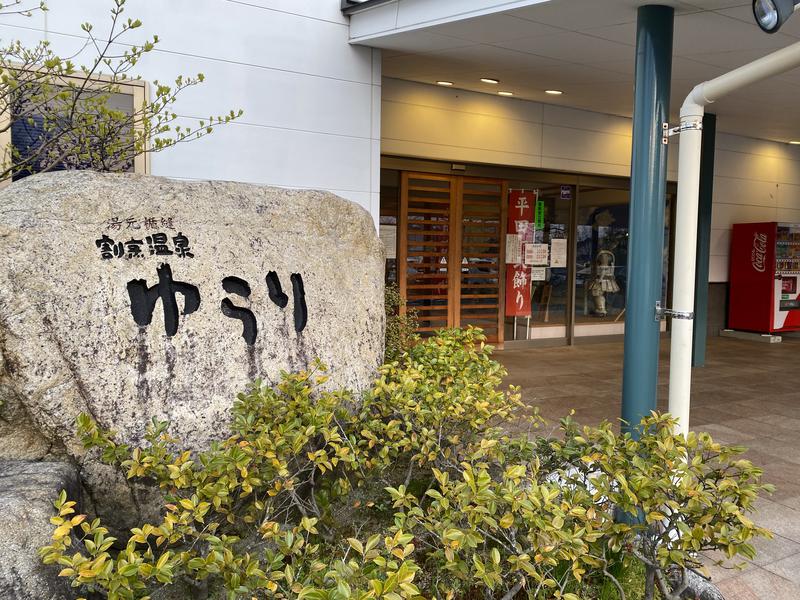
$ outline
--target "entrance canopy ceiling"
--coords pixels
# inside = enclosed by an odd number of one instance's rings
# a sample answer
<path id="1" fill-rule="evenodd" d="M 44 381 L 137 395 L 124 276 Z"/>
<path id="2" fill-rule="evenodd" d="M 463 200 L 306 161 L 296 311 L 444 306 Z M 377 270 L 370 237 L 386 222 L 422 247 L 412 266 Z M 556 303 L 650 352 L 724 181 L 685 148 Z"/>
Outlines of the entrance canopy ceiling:
<path id="1" fill-rule="evenodd" d="M 384 49 L 383 76 L 423 82 L 452 81 L 457 88 L 494 94 L 501 90 L 513 91 L 515 97 L 630 117 L 632 110 L 637 7 L 651 2 L 632 0 L 541 0 L 519 8 L 521 2 L 510 2 L 495 12 L 427 25 L 423 22 L 413 27 L 395 28 L 358 36 L 370 11 L 352 16 L 361 20 L 357 29 L 351 28 L 353 41 Z M 796 15 L 775 35 L 764 34 L 754 22 L 749 0 L 663 0 L 658 3 L 676 7 L 671 109 L 674 116 L 687 93 L 696 84 L 800 40 L 800 14 Z M 778 141 L 800 140 L 800 68 L 737 92 L 708 108 L 717 114 L 719 130 Z M 391 10 L 399 11 L 402 0 L 397 0 L 371 10 L 382 11 L 383 23 Z M 499 86 L 480 82 L 480 78 L 499 78 Z M 563 90 L 563 96 L 553 96 L 544 92 L 549 89 Z"/>

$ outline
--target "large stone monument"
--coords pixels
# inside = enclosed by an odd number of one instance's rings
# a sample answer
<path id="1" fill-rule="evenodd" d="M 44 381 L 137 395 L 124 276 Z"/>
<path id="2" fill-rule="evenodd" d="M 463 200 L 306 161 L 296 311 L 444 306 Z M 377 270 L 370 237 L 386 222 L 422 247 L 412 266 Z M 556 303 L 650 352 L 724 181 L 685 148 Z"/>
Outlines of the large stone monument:
<path id="1" fill-rule="evenodd" d="M 361 391 L 370 384 L 383 355 L 383 252 L 370 215 L 357 205 L 325 192 L 288 190 L 225 182 L 185 182 L 146 176 L 67 172 L 30 177 L 0 191 L 0 460 L 63 460 L 77 467 L 90 511 L 131 521 L 138 520 L 136 491 L 120 475 L 87 456 L 75 434 L 75 416 L 86 411 L 126 443 L 139 444 L 151 417 L 171 421 L 170 433 L 196 451 L 225 436 L 233 398 L 253 379 L 276 382 L 281 372 L 310 368 L 317 357 L 330 368 L 328 386 Z"/>

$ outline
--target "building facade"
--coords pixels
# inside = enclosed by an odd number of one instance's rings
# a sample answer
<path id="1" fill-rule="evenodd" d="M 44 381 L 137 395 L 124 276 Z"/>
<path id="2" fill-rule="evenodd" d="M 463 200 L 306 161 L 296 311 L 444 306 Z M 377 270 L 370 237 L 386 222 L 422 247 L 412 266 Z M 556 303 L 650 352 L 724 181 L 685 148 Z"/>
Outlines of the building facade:
<path id="1" fill-rule="evenodd" d="M 177 110 L 187 120 L 243 108 L 243 117 L 206 138 L 151 157 L 151 174 L 188 179 L 223 179 L 290 187 L 327 189 L 369 210 L 388 244 L 387 279 L 397 282 L 421 315 L 424 328 L 472 323 L 483 326 L 497 342 L 565 342 L 624 333 L 635 24 L 637 2 L 582 0 L 246 0 L 173 0 L 168 4 L 130 0 L 125 13 L 144 22 L 130 39 L 158 35 L 162 42 L 138 67 L 145 82 L 168 82 L 180 73 L 204 73 L 206 82 L 182 95 Z M 800 137 L 791 99 L 800 85 L 800 75 L 791 73 L 711 109 L 718 114 L 709 269 L 709 331 L 716 332 L 725 322 L 731 224 L 752 221 L 800 222 L 800 147 L 786 143 Z M 690 0 L 662 2 L 676 7 L 672 112 L 692 85 L 800 38 L 800 28 L 765 37 L 752 22 L 748 3 Z M 6 39 L 47 40 L 60 55 L 87 56 L 80 22 L 93 21 L 97 32 L 107 25 L 109 2 L 51 0 L 48 13 L 4 18 L 0 31 Z M 533 272 L 529 295 L 516 315 L 508 296 L 509 261 L 509 210 L 522 194 L 536 212 L 530 245 L 548 246 L 548 265 Z M 668 291 L 673 184 L 667 192 L 664 294 Z M 774 107 L 754 120 L 750 106 L 768 96 Z M 678 143 L 670 143 L 668 180 L 676 179 Z"/>

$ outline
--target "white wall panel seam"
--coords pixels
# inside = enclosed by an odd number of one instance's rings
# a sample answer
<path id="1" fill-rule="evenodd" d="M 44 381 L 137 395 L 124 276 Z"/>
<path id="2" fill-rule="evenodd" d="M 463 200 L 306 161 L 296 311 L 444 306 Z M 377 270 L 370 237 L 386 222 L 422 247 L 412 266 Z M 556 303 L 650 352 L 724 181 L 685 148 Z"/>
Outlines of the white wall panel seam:
<path id="1" fill-rule="evenodd" d="M 715 173 L 715 179 L 725 180 L 746 181 L 752 181 L 762 183 L 768 183 L 776 186 L 781 185 L 781 182 L 776 181 L 772 179 L 767 179 L 763 180 L 755 179 L 748 177 L 738 177 L 734 175 L 720 175 Z"/>
<path id="2" fill-rule="evenodd" d="M 261 5 L 252 2 L 248 2 L 241 0 L 223 0 L 221 1 L 267 11 L 284 14 L 317 21 L 346 27 L 350 27 L 348 21 L 336 21 L 313 16 L 301 13 L 294 12 Z M 316 0 L 320 2 L 325 0 Z M 338 0 L 329 0 L 333 2 Z"/>
<path id="3" fill-rule="evenodd" d="M 371 140 L 376 138 L 368 136 L 351 135 L 315 130 L 277 126 L 273 125 L 248 122 L 236 120 L 224 125 L 211 125 L 214 127 L 250 127 L 302 133 L 317 134 L 328 136 L 344 138 L 344 139 Z M 179 114 L 177 117 L 195 120 L 204 118 L 205 117 Z"/>
<path id="4" fill-rule="evenodd" d="M 394 104 L 406 106 L 425 108 L 445 112 L 484 117 L 515 122 L 530 123 L 538 125 L 543 125 L 542 121 L 515 117 L 484 112 L 468 111 L 456 108 L 450 108 L 402 100 L 397 100 L 389 98 L 383 98 L 382 102 L 388 104 Z"/>
<path id="5" fill-rule="evenodd" d="M 781 207 L 774 204 L 755 204 L 743 203 L 729 202 L 714 200 L 713 205 L 722 206 L 726 206 L 745 207 L 754 208 L 771 209 L 784 208 L 786 207 Z"/>
<path id="6" fill-rule="evenodd" d="M 618 167 L 630 167 L 630 162 L 625 162 L 597 161 L 588 159 L 578 158 L 573 158 L 565 156 L 555 156 L 543 153 L 542 158 L 556 161 L 561 160 L 602 165 L 608 165 Z"/>
<path id="7" fill-rule="evenodd" d="M 371 82 L 339 77 L 304 71 L 290 69 L 240 61 L 220 57 L 216 57 L 160 48 L 156 48 L 152 51 L 155 55 L 159 53 L 223 63 L 227 64 L 245 66 L 254 68 L 301 75 L 328 80 L 345 82 L 368 86 L 372 85 Z M 38 32 L 44 35 L 45 29 L 6 24 L 0 24 L 0 28 L 12 28 Z M 60 36 L 83 40 L 86 38 L 80 35 L 49 30 L 46 33 L 50 36 Z M 115 43 L 113 46 L 119 46 L 128 47 L 131 45 Z"/>
<path id="8" fill-rule="evenodd" d="M 538 157 L 538 155 L 534 154 L 503 149 L 489 148 L 459 144 L 455 145 L 451 144 L 445 144 L 437 142 L 422 141 L 418 140 L 393 137 L 384 137 L 381 142 L 390 142 L 411 143 L 423 146 L 434 146 L 448 148 L 453 148 L 483 152 L 491 152 L 512 155 Z"/>
<path id="9" fill-rule="evenodd" d="M 718 132 L 714 150 L 743 154 L 800 162 L 800 156 L 792 157 L 788 156 L 787 152 L 792 152 L 785 144 L 766 139 L 756 138 L 729 133 Z M 745 150 L 738 149 L 725 144 L 736 143 L 748 142 L 758 147 Z M 724 140 L 719 140 L 721 136 Z"/>
<path id="10" fill-rule="evenodd" d="M 784 156 L 776 154 L 741 150 L 728 148 L 717 145 L 714 149 L 719 152 L 726 152 L 732 154 L 736 154 L 744 156 L 753 156 L 777 160 L 784 160 L 792 162 L 798 162 L 797 160 Z M 754 142 L 760 141 L 764 142 L 768 142 L 768 140 L 756 140 L 752 138 L 746 138 L 749 139 L 753 139 Z"/>
<path id="11" fill-rule="evenodd" d="M 582 127 L 574 127 L 563 125 L 556 125 L 545 122 L 541 124 L 544 127 L 558 129 L 565 129 L 567 130 L 594 133 L 602 135 L 610 135 L 620 137 L 628 140 L 632 140 L 632 135 L 629 133 L 622 133 L 605 130 L 589 129 Z"/>

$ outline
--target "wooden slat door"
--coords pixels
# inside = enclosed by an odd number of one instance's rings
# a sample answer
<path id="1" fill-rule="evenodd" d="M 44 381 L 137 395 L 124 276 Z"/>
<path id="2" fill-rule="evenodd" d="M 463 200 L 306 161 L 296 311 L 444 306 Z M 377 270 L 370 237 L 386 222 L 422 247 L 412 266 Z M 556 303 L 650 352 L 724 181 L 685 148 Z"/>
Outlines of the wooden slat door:
<path id="1" fill-rule="evenodd" d="M 404 172 L 401 181 L 398 257 L 398 281 L 401 294 L 419 316 L 419 333 L 426 335 L 445 327 L 464 327 L 472 325 L 482 328 L 490 342 L 502 346 L 503 340 L 503 315 L 505 283 L 503 233 L 505 229 L 507 187 L 504 182 L 499 180 Z"/>
<path id="2" fill-rule="evenodd" d="M 453 273 L 452 268 L 453 250 L 451 242 L 452 224 L 456 221 L 454 213 L 457 207 L 456 177 L 403 172 L 401 183 L 401 199 L 399 227 L 398 270 L 398 280 L 401 295 L 406 299 L 407 307 L 416 310 L 419 321 L 419 333 L 429 335 L 435 330 L 453 326 L 455 321 L 453 300 L 451 292 Z"/>
<path id="3" fill-rule="evenodd" d="M 472 325 L 483 329 L 489 342 L 502 346 L 504 327 L 505 255 L 504 235 L 507 204 L 507 187 L 503 181 L 488 179 L 464 178 L 460 183 L 460 213 L 461 225 L 458 245 L 461 256 L 461 269 L 458 293 L 458 327 Z"/>

